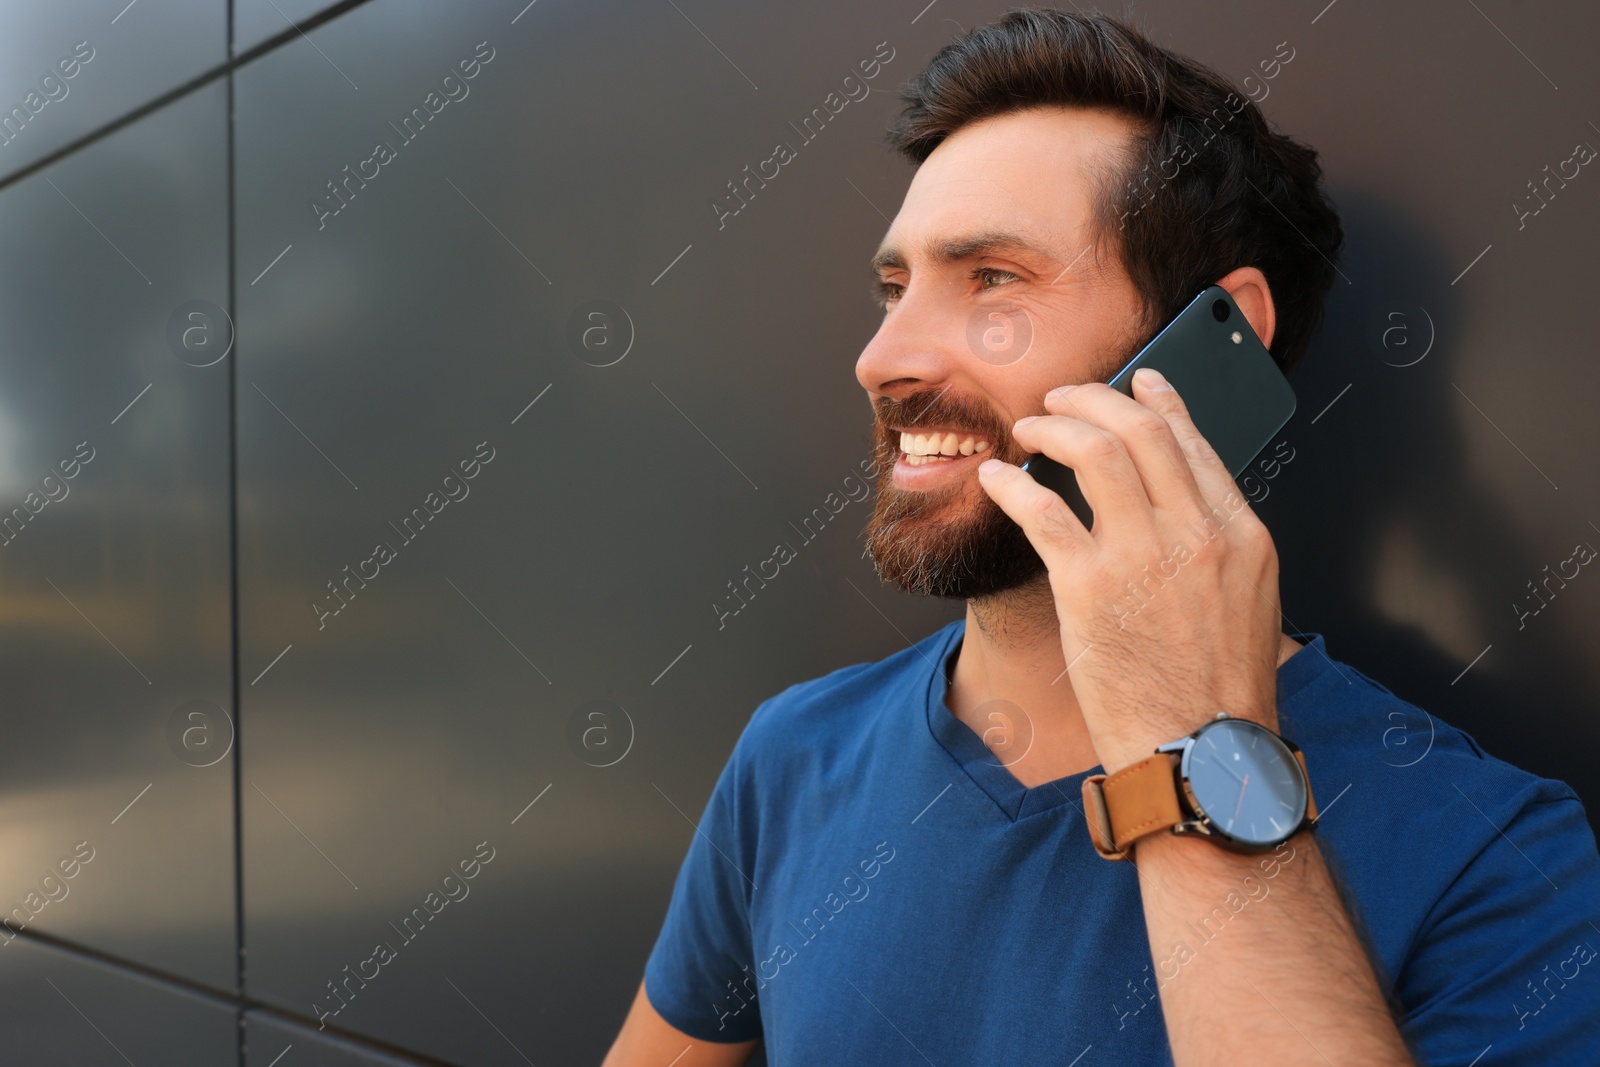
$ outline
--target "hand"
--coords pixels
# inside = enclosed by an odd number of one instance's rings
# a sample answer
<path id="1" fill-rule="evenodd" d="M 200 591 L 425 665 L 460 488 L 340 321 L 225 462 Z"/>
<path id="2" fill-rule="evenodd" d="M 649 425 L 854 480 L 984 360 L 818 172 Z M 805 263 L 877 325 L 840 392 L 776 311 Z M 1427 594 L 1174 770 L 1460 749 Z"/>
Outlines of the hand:
<path id="1" fill-rule="evenodd" d="M 1158 373 L 1146 367 L 1133 376 L 1133 399 L 1102 383 L 1063 387 L 1045 396 L 1046 415 L 1019 420 L 1013 430 L 1019 445 L 1071 466 L 1095 517 L 1088 530 L 1062 499 L 1019 468 L 994 459 L 979 465 L 980 483 L 996 504 L 1020 525 L 1047 567 L 1068 670 L 1090 737 L 1107 772 L 1114 772 L 1202 725 L 1221 709 L 1276 730 L 1276 669 L 1280 636 L 1277 554 L 1269 533 L 1239 493 L 1223 463 L 1191 422 L 1182 399 Z"/>

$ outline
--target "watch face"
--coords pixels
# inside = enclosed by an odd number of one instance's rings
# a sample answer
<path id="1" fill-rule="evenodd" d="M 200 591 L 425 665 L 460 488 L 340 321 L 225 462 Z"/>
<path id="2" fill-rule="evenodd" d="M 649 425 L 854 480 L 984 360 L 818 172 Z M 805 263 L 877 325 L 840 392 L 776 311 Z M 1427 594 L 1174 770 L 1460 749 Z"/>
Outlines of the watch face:
<path id="1" fill-rule="evenodd" d="M 1302 822 L 1307 808 L 1306 790 L 1298 763 L 1289 748 L 1270 730 L 1245 720 L 1223 719 L 1207 725 L 1186 751 L 1182 766 L 1193 800 L 1221 834 L 1247 846 L 1271 847 L 1287 838 Z"/>

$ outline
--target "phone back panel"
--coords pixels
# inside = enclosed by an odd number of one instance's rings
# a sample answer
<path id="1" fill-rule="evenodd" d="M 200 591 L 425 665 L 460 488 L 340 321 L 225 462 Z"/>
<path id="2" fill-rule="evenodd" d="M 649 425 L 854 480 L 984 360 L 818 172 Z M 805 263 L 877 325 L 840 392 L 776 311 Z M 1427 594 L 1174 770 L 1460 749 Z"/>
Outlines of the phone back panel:
<path id="1" fill-rule="evenodd" d="M 1195 424 L 1233 476 L 1240 475 L 1295 413 L 1296 399 L 1291 386 L 1227 292 L 1214 285 L 1203 291 L 1107 383 L 1131 397 L 1133 372 L 1144 365 L 1156 369 L 1170 381 L 1184 401 Z M 1087 525 L 1092 524 L 1092 512 L 1081 493 L 1072 470 L 1040 454 L 1023 466 L 1036 480 L 1059 493 Z M 1220 301 L 1227 315 L 1219 320 L 1215 309 Z"/>

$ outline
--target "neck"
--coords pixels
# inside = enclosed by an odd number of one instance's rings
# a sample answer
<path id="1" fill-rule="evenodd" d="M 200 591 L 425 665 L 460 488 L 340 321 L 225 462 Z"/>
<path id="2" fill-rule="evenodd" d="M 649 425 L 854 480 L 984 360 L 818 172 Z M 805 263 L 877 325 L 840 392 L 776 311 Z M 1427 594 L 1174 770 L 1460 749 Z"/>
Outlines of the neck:
<path id="1" fill-rule="evenodd" d="M 1047 576 L 1042 575 L 1030 583 L 1001 594 L 967 601 L 965 633 L 953 671 L 945 702 L 954 715 L 976 732 L 1022 785 L 1030 787 L 1095 768 L 1099 763 L 1066 669 L 1055 606 Z M 1281 634 L 1278 662 L 1279 666 L 1302 645 Z"/>

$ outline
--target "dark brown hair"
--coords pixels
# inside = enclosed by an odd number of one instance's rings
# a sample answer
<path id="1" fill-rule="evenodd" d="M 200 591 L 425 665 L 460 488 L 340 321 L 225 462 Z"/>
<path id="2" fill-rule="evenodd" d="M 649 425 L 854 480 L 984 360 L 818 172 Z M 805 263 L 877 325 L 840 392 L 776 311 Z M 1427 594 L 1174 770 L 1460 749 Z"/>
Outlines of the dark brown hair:
<path id="1" fill-rule="evenodd" d="M 1256 266 L 1267 278 L 1278 317 L 1270 352 L 1286 372 L 1298 363 L 1323 318 L 1323 306 L 1343 240 L 1342 224 L 1322 188 L 1316 150 L 1271 129 L 1260 109 L 1211 68 L 1158 46 L 1134 28 L 1112 17 L 1034 9 L 1012 11 L 993 24 L 977 27 L 938 51 L 924 71 L 900 91 L 906 107 L 888 133 L 890 144 L 918 165 L 955 130 L 986 117 L 1038 107 L 1071 106 L 1109 109 L 1133 119 L 1134 139 L 1124 159 L 1107 161 L 1092 191 L 1096 241 L 1113 240 L 1146 307 L 1146 338 L 1202 290 L 1238 266 Z"/>

